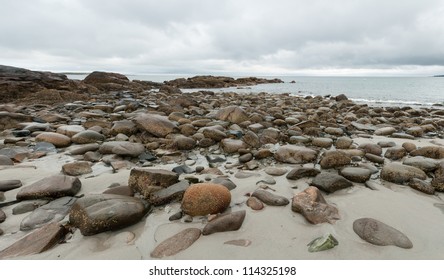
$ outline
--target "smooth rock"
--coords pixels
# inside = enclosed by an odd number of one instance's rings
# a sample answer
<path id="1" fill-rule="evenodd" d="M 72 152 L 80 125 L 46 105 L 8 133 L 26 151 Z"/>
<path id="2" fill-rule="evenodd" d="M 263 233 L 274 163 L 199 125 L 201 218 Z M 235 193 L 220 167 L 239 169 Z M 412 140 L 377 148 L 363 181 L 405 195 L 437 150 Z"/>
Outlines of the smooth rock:
<path id="1" fill-rule="evenodd" d="M 149 210 L 151 206 L 142 200 L 137 198 L 111 194 L 91 194 L 77 200 L 70 211 L 69 220 L 72 225 L 80 229 L 82 235 L 87 236 L 96 234 L 101 232 L 120 229 L 139 222 Z"/>
<path id="2" fill-rule="evenodd" d="M 189 183 L 187 180 L 183 180 L 179 182 L 155 192 L 150 194 L 148 200 L 152 205 L 156 206 L 163 205 L 169 203 L 173 201 L 181 201 L 185 192 L 188 188 L 189 187 Z"/>
<path id="3" fill-rule="evenodd" d="M 230 180 L 231 179 L 220 177 L 218 177 L 211 180 L 211 183 L 218 184 L 225 186 L 230 191 L 236 188 L 237 187 L 235 183 Z"/>
<path id="4" fill-rule="evenodd" d="M 21 180 L 0 180 L 0 191 L 3 192 L 4 192 L 21 187 L 22 185 L 22 184 Z"/>
<path id="5" fill-rule="evenodd" d="M 340 167 L 351 163 L 351 159 L 348 155 L 343 152 L 339 151 L 329 151 L 325 152 L 321 159 L 320 164 L 323 169 L 326 169 Z"/>
<path id="6" fill-rule="evenodd" d="M 65 235 L 65 229 L 57 223 L 52 223 L 47 225 L 32 232 L 11 245 L 0 252 L 0 259 L 4 259 L 23 256 L 41 253 L 51 248 L 62 240 Z"/>
<path id="7" fill-rule="evenodd" d="M 353 140 L 351 138 L 347 137 L 344 136 L 337 139 L 335 145 L 337 149 L 349 149 L 353 142 Z"/>
<path id="8" fill-rule="evenodd" d="M 245 239 L 238 239 L 236 240 L 232 240 L 224 242 L 224 244 L 232 245 L 237 246 L 243 247 L 247 247 L 253 243 L 249 240 Z"/>
<path id="9" fill-rule="evenodd" d="M 384 157 L 388 158 L 392 160 L 397 160 L 401 159 L 407 155 L 407 151 L 404 148 L 400 147 L 392 147 L 387 149 L 384 155 Z"/>
<path id="10" fill-rule="evenodd" d="M 0 155 L 0 166 L 2 165 L 7 166 L 7 165 L 11 166 L 14 165 L 13 161 L 8 157 L 4 155 Z"/>
<path id="11" fill-rule="evenodd" d="M 234 106 L 229 106 L 221 109 L 217 112 L 216 117 L 216 118 L 220 120 L 227 121 L 238 124 L 248 120 L 248 116 L 245 111 L 241 108 L 237 106 L 233 105 Z"/>
<path id="12" fill-rule="evenodd" d="M 225 153 L 235 153 L 239 151 L 240 149 L 244 149 L 248 147 L 247 146 L 242 140 L 238 139 L 234 139 L 226 138 L 221 141 L 221 146 Z"/>
<path id="13" fill-rule="evenodd" d="M 306 245 L 309 246 L 308 251 L 311 252 L 317 252 L 331 249 L 338 245 L 339 245 L 339 243 L 336 238 L 331 235 L 332 234 L 328 234 L 321 237 L 319 237 L 310 242 L 310 243 Z"/>
<path id="14" fill-rule="evenodd" d="M 433 159 L 424 157 L 422 156 L 413 156 L 415 157 L 406 158 L 403 162 L 404 165 L 407 165 L 415 167 L 420 169 L 424 171 L 425 172 L 432 172 L 436 170 L 438 168 L 439 162 Z"/>
<path id="15" fill-rule="evenodd" d="M 277 161 L 285 163 L 295 164 L 299 164 L 311 162 L 315 161 L 317 158 L 317 152 L 311 149 L 305 147 L 292 145 L 284 145 L 279 148 L 276 152 L 274 156 Z"/>
<path id="16" fill-rule="evenodd" d="M 43 132 L 38 135 L 35 139 L 38 142 L 47 142 L 52 144 L 58 148 L 68 147 L 71 143 L 71 138 L 65 135 L 57 133 L 51 132 Z"/>
<path id="17" fill-rule="evenodd" d="M 207 235 L 219 232 L 234 231 L 238 230 L 242 225 L 246 215 L 246 210 L 241 210 L 235 212 L 224 214 L 218 216 L 212 220 L 203 228 L 202 233 L 203 235 Z"/>
<path id="18" fill-rule="evenodd" d="M 288 172 L 286 168 L 272 167 L 268 167 L 264 169 L 264 172 L 269 175 L 274 176 L 281 176 Z"/>
<path id="19" fill-rule="evenodd" d="M 86 131 L 82 131 L 74 135 L 71 139 L 72 142 L 78 144 L 87 144 L 92 143 L 101 142 L 105 140 L 105 136 L 93 130 L 84 130 Z"/>
<path id="20" fill-rule="evenodd" d="M 184 213 L 193 216 L 205 216 L 203 215 L 222 213 L 230 205 L 231 199 L 231 194 L 229 190 L 224 186 L 219 184 L 207 183 L 198 183 L 190 186 L 185 192 L 183 196 L 181 207 Z"/>
<path id="21" fill-rule="evenodd" d="M 372 173 L 369 169 L 357 167 L 345 167 L 347 168 L 343 168 L 340 172 L 340 175 L 353 182 L 362 183 L 367 182 L 370 178 Z"/>
<path id="22" fill-rule="evenodd" d="M 56 132 L 67 136 L 70 137 L 74 136 L 76 134 L 85 130 L 85 129 L 83 126 L 79 125 L 62 125 L 57 128 Z"/>
<path id="23" fill-rule="evenodd" d="M 264 205 L 258 198 L 254 197 L 249 197 L 246 203 L 248 207 L 249 207 L 254 210 L 262 210 L 264 207 Z"/>
<path id="24" fill-rule="evenodd" d="M 90 151 L 95 151 L 99 149 L 100 145 L 97 143 L 90 143 L 92 144 L 76 145 L 71 146 L 67 149 L 70 155 L 82 155 Z"/>
<path id="25" fill-rule="evenodd" d="M 333 223 L 339 219 L 339 213 L 337 208 L 327 203 L 318 188 L 314 187 L 309 187 L 301 192 L 295 195 L 292 200 L 292 211 L 297 213 L 301 213 L 306 219 L 308 221 L 313 224 L 317 224 L 326 222 Z"/>
<path id="26" fill-rule="evenodd" d="M 196 146 L 197 142 L 193 138 L 184 136 L 183 135 L 179 135 L 175 137 L 172 144 L 172 148 L 179 150 L 191 150 Z"/>
<path id="27" fill-rule="evenodd" d="M 133 122 L 129 120 L 119 120 L 121 121 L 117 121 L 113 122 L 113 125 L 110 133 L 113 135 L 124 134 L 129 136 L 134 134 L 137 132 L 137 128 L 134 122 Z"/>
<path id="28" fill-rule="evenodd" d="M 2 209 L 0 209 L 0 223 L 4 222 L 6 219 L 6 215 Z"/>
<path id="29" fill-rule="evenodd" d="M 363 150 L 365 153 L 369 153 L 374 155 L 379 156 L 382 154 L 382 149 L 379 145 L 371 143 L 366 143 L 359 145 L 359 149 Z"/>
<path id="30" fill-rule="evenodd" d="M 73 196 L 77 194 L 80 190 L 82 185 L 80 180 L 75 177 L 63 175 L 54 175 L 40 180 L 30 185 L 21 188 L 15 197 L 19 200 L 24 200 L 46 198 L 57 198 L 65 196 Z"/>
<path id="31" fill-rule="evenodd" d="M 307 167 L 297 167 L 290 170 L 290 171 L 286 176 L 286 178 L 292 180 L 297 180 L 306 177 L 314 177 L 320 173 L 321 172 L 319 169 Z"/>
<path id="32" fill-rule="evenodd" d="M 203 135 L 207 138 L 211 139 L 217 142 L 219 142 L 227 137 L 226 133 L 219 129 L 215 127 L 208 127 L 210 128 L 205 128 L 203 131 Z"/>
<path id="33" fill-rule="evenodd" d="M 396 129 L 393 127 L 384 127 L 382 128 L 376 129 L 374 132 L 375 135 L 384 136 L 390 135 L 396 132 Z"/>
<path id="34" fill-rule="evenodd" d="M 427 146 L 419 148 L 418 149 L 411 152 L 410 151 L 410 155 L 415 156 L 421 156 L 429 158 L 438 159 L 443 159 L 444 157 L 444 147 L 432 146 Z"/>
<path id="35" fill-rule="evenodd" d="M 46 142 L 37 142 L 35 146 L 33 148 L 34 153 L 38 152 L 51 153 L 57 153 L 57 148 L 53 144 Z"/>
<path id="36" fill-rule="evenodd" d="M 70 210 L 72 206 L 75 202 L 77 198 L 66 196 L 52 201 L 36 209 L 23 219 L 20 225 L 20 230 L 25 231 L 41 227 L 47 224 L 63 220 Z"/>
<path id="37" fill-rule="evenodd" d="M 120 185 L 118 186 L 109 188 L 102 193 L 105 194 L 111 194 L 122 195 L 132 197 L 134 196 L 134 192 L 133 191 L 129 186 L 125 185 L 121 186 Z"/>
<path id="38" fill-rule="evenodd" d="M 363 218 L 356 220 L 353 224 L 353 229 L 356 234 L 364 240 L 372 244 L 382 246 L 393 245 L 402 248 L 408 249 L 413 247 L 412 243 L 406 235 L 396 229 L 377 220 L 370 218 Z"/>
<path id="39" fill-rule="evenodd" d="M 15 206 L 12 210 L 12 214 L 15 215 L 17 215 L 33 211 L 39 207 L 40 207 L 50 202 L 47 200 L 34 200 L 32 201 L 24 201 Z"/>
<path id="40" fill-rule="evenodd" d="M 341 176 L 337 174 L 325 172 L 322 172 L 319 174 L 313 179 L 312 184 L 317 187 L 326 192 L 331 193 L 344 188 L 350 187 L 354 184 L 353 183 Z"/>
<path id="41" fill-rule="evenodd" d="M 178 130 L 177 126 L 166 117 L 158 115 L 152 114 L 141 114 L 134 119 L 136 125 L 141 131 L 145 131 L 157 137 L 164 137 L 173 132 Z"/>
<path id="42" fill-rule="evenodd" d="M 417 178 L 423 180 L 427 179 L 427 175 L 421 169 L 411 166 L 405 165 L 398 163 L 389 163 L 385 164 L 381 171 L 381 179 L 394 183 L 398 184 L 402 184 L 406 183 L 412 179 Z"/>
<path id="43" fill-rule="evenodd" d="M 315 137 L 314 139 L 313 137 L 311 144 L 318 147 L 325 148 L 330 148 L 332 146 L 333 142 L 334 141 L 330 138 L 320 137 Z"/>
<path id="44" fill-rule="evenodd" d="M 201 234 L 201 230 L 197 228 L 188 228 L 170 237 L 163 241 L 151 252 L 150 256 L 154 258 L 160 258 L 168 256 L 173 256 L 189 247 L 199 238 Z"/>
<path id="45" fill-rule="evenodd" d="M 90 173 L 92 173 L 91 163 L 84 161 L 80 161 L 78 162 L 68 163 L 63 165 L 62 167 L 62 171 L 65 175 L 74 176 L 78 176 Z"/>
<path id="46" fill-rule="evenodd" d="M 145 198 L 149 198 L 150 194 L 164 188 L 166 188 L 178 182 L 179 175 L 176 173 L 168 170 L 158 169 L 149 169 L 135 168 L 131 170 L 130 175 L 128 182 L 128 185 L 134 192 L 139 193 Z"/>
<path id="47" fill-rule="evenodd" d="M 261 189 L 259 189 L 254 191 L 251 195 L 252 197 L 256 197 L 257 198 L 264 203 L 271 206 L 284 206 L 288 204 L 289 204 L 289 200 L 286 198 Z"/>
<path id="48" fill-rule="evenodd" d="M 371 153 L 366 153 L 365 156 L 365 158 L 372 162 L 380 164 L 384 164 L 384 160 L 385 161 L 383 157 L 375 155 Z"/>
<path id="49" fill-rule="evenodd" d="M 409 181 L 408 185 L 412 188 L 427 194 L 433 195 L 435 193 L 435 189 L 429 182 L 415 178 L 414 178 Z"/>
<path id="50" fill-rule="evenodd" d="M 100 146 L 99 151 L 100 153 L 105 154 L 114 154 L 122 156 L 138 157 L 139 156 L 145 151 L 145 148 L 143 144 L 137 143 L 133 143 L 125 141 L 113 141 L 109 142 L 105 142 Z"/>

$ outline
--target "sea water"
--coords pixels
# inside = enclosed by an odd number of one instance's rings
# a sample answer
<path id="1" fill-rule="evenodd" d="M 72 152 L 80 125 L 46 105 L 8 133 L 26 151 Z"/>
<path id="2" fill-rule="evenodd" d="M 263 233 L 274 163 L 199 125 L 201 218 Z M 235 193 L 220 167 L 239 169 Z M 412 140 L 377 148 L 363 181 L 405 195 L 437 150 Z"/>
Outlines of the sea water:
<path id="1" fill-rule="evenodd" d="M 213 91 L 224 92 L 234 91 L 240 93 L 257 93 L 264 92 L 276 94 L 286 93 L 299 96 L 336 96 L 340 94 L 344 94 L 350 99 L 358 103 L 364 103 L 383 106 L 444 106 L 444 77 L 335 77 L 301 76 L 257 76 L 271 79 L 278 78 L 284 81 L 284 83 L 272 84 L 264 84 L 253 86 L 233 88 L 213 89 Z M 160 75 L 126 75 L 130 80 L 142 80 L 158 82 L 162 82 L 179 78 L 188 78 L 196 75 L 188 74 L 173 74 L 167 75 L 164 74 Z M 68 75 L 69 78 L 76 79 L 83 79 L 86 75 Z M 241 77 L 234 75 L 232 77 L 236 78 Z M 195 91 L 195 89 L 183 91 Z M 224 76 L 231 76 L 225 73 Z"/>

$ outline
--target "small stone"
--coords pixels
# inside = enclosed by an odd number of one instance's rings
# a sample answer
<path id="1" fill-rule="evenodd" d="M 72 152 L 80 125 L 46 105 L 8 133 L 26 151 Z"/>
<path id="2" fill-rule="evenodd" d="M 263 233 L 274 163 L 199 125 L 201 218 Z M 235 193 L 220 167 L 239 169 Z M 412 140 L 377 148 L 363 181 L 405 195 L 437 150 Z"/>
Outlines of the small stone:
<path id="1" fill-rule="evenodd" d="M 407 153 L 405 149 L 401 147 L 392 147 L 387 149 L 384 155 L 385 157 L 390 159 L 393 160 L 397 160 L 401 159 L 407 155 Z"/>
<path id="2" fill-rule="evenodd" d="M 372 162 L 380 164 L 384 164 L 384 158 L 370 153 L 366 153 L 365 156 L 365 158 Z"/>
<path id="3" fill-rule="evenodd" d="M 180 211 L 174 214 L 169 217 L 169 221 L 172 221 L 179 220 L 183 217 L 183 213 L 184 212 Z"/>
<path id="4" fill-rule="evenodd" d="M 353 182 L 362 183 L 363 183 L 370 179 L 372 173 L 369 169 L 356 167 L 346 167 L 340 171 L 340 175 Z"/>
<path id="5" fill-rule="evenodd" d="M 310 242 L 310 243 L 306 245 L 309 246 L 308 251 L 311 252 L 317 252 L 331 249 L 338 245 L 339 244 L 337 240 L 330 234 L 328 234 L 321 237 L 319 237 Z"/>
<path id="6" fill-rule="evenodd" d="M 297 167 L 293 169 L 286 175 L 286 178 L 292 180 L 297 180 L 306 177 L 314 177 L 320 173 L 321 172 L 319 169 L 307 167 Z"/>
<path id="7" fill-rule="evenodd" d="M 162 242 L 151 252 L 150 256 L 154 258 L 160 258 L 168 256 L 173 256 L 189 247 L 199 238 L 201 234 L 201 230 L 197 228 L 188 228 L 170 237 Z"/>
<path id="8" fill-rule="evenodd" d="M 269 175 L 274 176 L 281 176 L 288 172 L 286 168 L 272 167 L 268 167 L 264 169 L 264 172 Z"/>
<path id="9" fill-rule="evenodd" d="M 84 161 L 80 161 L 78 162 L 68 163 L 63 165 L 62 167 L 62 171 L 65 175 L 74 176 L 78 176 L 90 173 L 92 173 L 92 169 L 89 162 Z"/>
<path id="10" fill-rule="evenodd" d="M 234 231 L 238 230 L 242 225 L 245 218 L 246 213 L 245 209 L 240 211 L 219 215 L 215 219 L 211 221 L 203 228 L 202 233 L 203 235 L 207 235 L 219 232 Z"/>
<path id="11" fill-rule="evenodd" d="M 238 139 L 234 139 L 226 138 L 221 141 L 221 145 L 224 152 L 229 153 L 235 153 L 239 151 L 240 149 L 244 149 L 248 147 L 247 146 L 242 140 Z"/>
<path id="12" fill-rule="evenodd" d="M 197 143 L 196 142 L 193 138 L 184 136 L 183 135 L 179 135 L 174 138 L 172 145 L 172 147 L 178 150 L 191 150 L 195 147 Z"/>
<path id="13" fill-rule="evenodd" d="M 325 148 L 330 148 L 332 146 L 333 142 L 334 141 L 330 138 L 320 137 L 315 137 L 317 138 L 313 138 L 311 144 L 318 147 Z"/>
<path id="14" fill-rule="evenodd" d="M 71 137 L 80 132 L 85 130 L 85 128 L 83 126 L 79 125 L 63 125 L 58 127 L 56 132 L 67 136 L 70 137 Z"/>
<path id="15" fill-rule="evenodd" d="M 353 183 L 341 176 L 337 174 L 325 172 L 322 172 L 319 174 L 313 179 L 312 184 L 320 189 L 329 193 L 332 193 L 338 190 L 353 186 Z"/>
<path id="16" fill-rule="evenodd" d="M 173 168 L 172 171 L 178 174 L 178 175 L 185 174 L 190 174 L 195 172 L 196 171 L 192 168 L 186 165 L 181 165 Z"/>
<path id="17" fill-rule="evenodd" d="M 205 183 L 199 183 L 191 186 L 186 190 L 183 196 L 182 203 L 182 208 L 183 212 L 189 215 L 194 216 L 203 216 L 209 214 L 213 214 L 222 213 L 229 205 L 231 201 L 231 194 L 229 190 L 224 186 L 219 184 Z"/>
<path id="18" fill-rule="evenodd" d="M 235 183 L 230 180 L 231 179 L 218 177 L 211 180 L 211 183 L 218 184 L 225 186 L 227 189 L 231 191 L 237 187 Z"/>
<path id="19" fill-rule="evenodd" d="M 256 185 L 260 183 L 269 184 L 267 185 L 272 185 L 276 184 L 276 180 L 273 177 L 269 176 L 265 176 L 264 178 L 256 182 Z"/>
<path id="20" fill-rule="evenodd" d="M 408 158 L 403 161 L 403 164 L 406 165 L 412 166 L 420 169 L 424 171 L 425 172 L 431 172 L 435 171 L 438 167 L 439 163 L 435 160 L 430 158 L 428 158 L 421 156 L 416 156 L 414 157 Z"/>
<path id="21" fill-rule="evenodd" d="M 336 148 L 339 149 L 349 149 L 353 142 L 353 140 L 351 138 L 347 137 L 342 137 L 338 138 L 335 144 Z"/>
<path id="22" fill-rule="evenodd" d="M 4 192 L 18 188 L 22 186 L 22 182 L 19 180 L 0 180 L 0 191 L 3 192 Z"/>
<path id="23" fill-rule="evenodd" d="M 181 201 L 185 192 L 188 188 L 189 187 L 189 183 L 187 180 L 183 180 L 170 186 L 150 194 L 148 201 L 155 206 L 163 205 L 169 203 L 173 201 Z"/>
<path id="24" fill-rule="evenodd" d="M 232 245 L 237 246 L 243 247 L 247 247 L 253 243 L 249 240 L 245 239 L 238 239 L 236 240 L 232 240 L 224 242 L 224 244 Z"/>
<path id="25" fill-rule="evenodd" d="M 264 207 L 264 205 L 258 198 L 254 197 L 249 197 L 246 203 L 248 207 L 249 207 L 253 210 L 262 210 Z"/>
<path id="26" fill-rule="evenodd" d="M 253 159 L 253 155 L 251 153 L 247 153 L 239 157 L 239 159 L 238 159 L 240 163 L 245 163 L 251 161 Z"/>
<path id="27" fill-rule="evenodd" d="M 297 213 L 301 213 L 306 219 L 308 221 L 313 224 L 317 224 L 326 222 L 331 223 L 339 219 L 338 209 L 335 207 L 327 203 L 318 188 L 314 187 L 309 187 L 301 192 L 295 195 L 292 200 L 292 211 Z"/>
<path id="28" fill-rule="evenodd" d="M 74 145 L 68 148 L 68 152 L 72 155 L 82 155 L 90 151 L 95 151 L 99 149 L 100 145 L 97 143 L 93 143 L 89 144 L 79 145 Z"/>
<path id="29" fill-rule="evenodd" d="M 372 244 L 380 246 L 394 245 L 395 246 L 406 249 L 409 249 L 413 247 L 412 243 L 406 235 L 396 229 L 377 220 L 370 218 L 362 218 L 357 220 L 353 224 L 353 229 L 356 234 L 364 240 Z"/>
<path id="30" fill-rule="evenodd" d="M 384 136 L 390 135 L 396 132 L 396 129 L 393 127 L 384 127 L 382 128 L 376 129 L 374 132 L 375 135 Z"/>
<path id="31" fill-rule="evenodd" d="M 14 165 L 13 161 L 8 157 L 4 155 L 0 155 L 0 166 L 3 165 L 10 165 L 8 166 Z"/>
<path id="32" fill-rule="evenodd" d="M 299 164 L 311 162 L 315 161 L 317 158 L 317 152 L 311 149 L 305 147 L 292 145 L 285 145 L 280 147 L 274 155 L 276 160 L 280 162 L 294 164 Z"/>
<path id="33" fill-rule="evenodd" d="M 402 144 L 402 147 L 409 153 L 417 149 L 416 145 L 414 143 L 406 142 Z"/>
<path id="34" fill-rule="evenodd" d="M 371 143 L 364 143 L 359 146 L 359 149 L 363 150 L 366 154 L 369 153 L 374 155 L 379 156 L 382 154 L 382 149 L 379 145 Z"/>
<path id="35" fill-rule="evenodd" d="M 245 111 L 241 108 L 237 106 L 233 105 L 234 106 L 229 106 L 221 109 L 217 112 L 216 117 L 217 119 L 234 123 L 239 124 L 243 122 L 248 120 L 248 116 Z"/>
<path id="36" fill-rule="evenodd" d="M 105 142 L 100 146 L 99 151 L 100 153 L 105 154 L 114 154 L 123 156 L 138 157 L 145 151 L 145 146 L 144 148 L 143 144 L 137 143 L 133 143 L 125 141 L 114 141 L 110 142 Z"/>
<path id="37" fill-rule="evenodd" d="M 254 191 L 251 196 L 257 198 L 264 203 L 271 206 L 284 206 L 288 204 L 289 204 L 289 200 L 286 198 L 282 196 L 276 195 L 270 192 L 263 190 L 259 189 L 255 191 Z"/>

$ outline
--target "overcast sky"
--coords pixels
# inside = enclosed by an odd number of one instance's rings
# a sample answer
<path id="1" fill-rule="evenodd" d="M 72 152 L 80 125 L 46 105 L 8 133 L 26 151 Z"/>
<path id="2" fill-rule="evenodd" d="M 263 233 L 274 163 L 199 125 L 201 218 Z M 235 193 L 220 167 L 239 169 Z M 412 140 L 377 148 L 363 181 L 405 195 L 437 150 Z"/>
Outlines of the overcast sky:
<path id="1" fill-rule="evenodd" d="M 102 0 L 0 0 L 0 64 L 9 65 L 37 70 L 64 71 L 84 71 L 101 70 L 125 73 L 225 73 L 319 75 L 423 75 L 444 74 L 444 0 L 270 0 Z"/>

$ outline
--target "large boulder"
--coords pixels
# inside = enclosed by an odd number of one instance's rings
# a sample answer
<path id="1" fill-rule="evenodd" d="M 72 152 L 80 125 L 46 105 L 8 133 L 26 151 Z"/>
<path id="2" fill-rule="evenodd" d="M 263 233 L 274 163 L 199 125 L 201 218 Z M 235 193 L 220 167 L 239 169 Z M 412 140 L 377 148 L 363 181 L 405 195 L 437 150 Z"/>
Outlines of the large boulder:
<path id="1" fill-rule="evenodd" d="M 382 179 L 394 183 L 399 184 L 403 184 L 408 182 L 414 178 L 425 180 L 427 176 L 424 171 L 418 168 L 411 166 L 405 165 L 398 163 L 388 163 L 383 167 L 380 175 Z"/>
<path id="2" fill-rule="evenodd" d="M 204 215 L 221 213 L 230 205 L 231 199 L 231 194 L 229 190 L 224 186 L 219 184 L 207 183 L 199 183 L 191 186 L 186 190 L 183 196 L 182 203 L 182 208 L 183 212 L 189 215 L 194 216 L 204 216 Z"/>
<path id="3" fill-rule="evenodd" d="M 178 182 L 179 177 L 177 173 L 167 170 L 159 169 L 149 169 L 135 168 L 131 170 L 130 175 L 128 182 L 128 186 L 135 192 L 140 193 L 144 198 L 149 198 L 151 194 L 168 187 Z"/>
<path id="4" fill-rule="evenodd" d="M 328 204 L 317 187 L 310 187 L 295 195 L 292 200 L 292 211 L 302 214 L 309 222 L 313 224 L 317 224 L 326 222 L 331 223 L 339 219 L 338 209 L 333 206 Z"/>
<path id="5" fill-rule="evenodd" d="M 134 119 L 136 125 L 141 131 L 145 131 L 155 136 L 164 138 L 169 134 L 179 130 L 178 129 L 177 126 L 166 117 L 158 115 L 152 114 L 141 114 Z"/>
<path id="6" fill-rule="evenodd" d="M 114 90 L 121 90 L 126 88 L 130 83 L 129 79 L 125 76 L 121 74 L 108 72 L 94 71 L 86 77 L 83 81 L 85 83 L 93 86 L 101 90 L 109 91 Z"/>
<path id="7" fill-rule="evenodd" d="M 46 198 L 57 198 L 65 196 L 74 196 L 80 191 L 81 187 L 81 183 L 79 179 L 75 177 L 71 176 L 61 175 L 55 175 L 48 177 L 44 178 L 30 185 L 23 187 L 19 191 L 16 196 L 17 200 L 24 200 Z"/>
<path id="8" fill-rule="evenodd" d="M 120 229 L 136 223 L 140 221 L 150 208 L 150 205 L 142 200 L 137 198 L 120 195 L 108 194 L 95 194 L 83 197 L 77 200 L 70 211 L 69 220 L 73 226 L 79 228 L 81 232 L 84 236 L 93 235 L 101 232 Z"/>
<path id="9" fill-rule="evenodd" d="M 285 163 L 296 164 L 300 164 L 304 163 L 313 162 L 317 159 L 317 151 L 302 146 L 290 145 L 284 145 L 279 148 L 276 152 L 274 156 L 277 161 Z"/>

